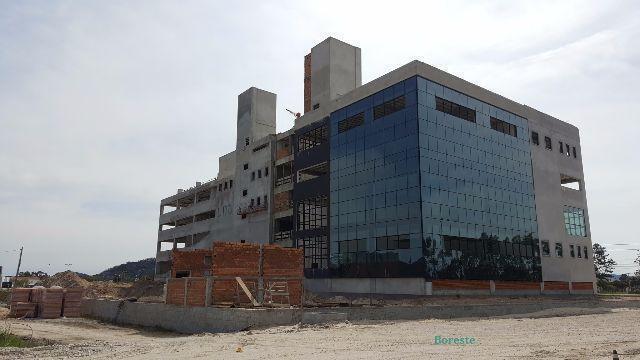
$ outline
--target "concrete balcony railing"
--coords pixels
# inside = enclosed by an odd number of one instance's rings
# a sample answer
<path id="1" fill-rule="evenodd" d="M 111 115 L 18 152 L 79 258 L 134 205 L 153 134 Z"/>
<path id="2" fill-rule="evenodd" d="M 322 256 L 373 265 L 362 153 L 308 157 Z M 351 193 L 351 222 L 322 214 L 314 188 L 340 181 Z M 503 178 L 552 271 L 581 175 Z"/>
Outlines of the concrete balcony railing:
<path id="1" fill-rule="evenodd" d="M 183 208 L 178 209 L 171 212 L 160 215 L 159 219 L 159 223 L 162 224 L 172 223 L 178 220 L 194 216 L 201 213 L 209 211 L 215 209 L 215 205 L 213 199 L 210 200 L 199 202 L 191 206 Z"/>
<path id="2" fill-rule="evenodd" d="M 268 206 L 266 202 L 265 203 L 258 205 L 249 205 L 243 206 L 238 208 L 237 213 L 239 215 L 245 215 L 258 212 L 267 210 Z"/>
<path id="3" fill-rule="evenodd" d="M 213 219 L 209 219 L 173 228 L 158 232 L 158 241 L 165 241 L 183 237 L 195 234 L 209 231 L 211 226 L 216 219 L 212 218 Z"/>

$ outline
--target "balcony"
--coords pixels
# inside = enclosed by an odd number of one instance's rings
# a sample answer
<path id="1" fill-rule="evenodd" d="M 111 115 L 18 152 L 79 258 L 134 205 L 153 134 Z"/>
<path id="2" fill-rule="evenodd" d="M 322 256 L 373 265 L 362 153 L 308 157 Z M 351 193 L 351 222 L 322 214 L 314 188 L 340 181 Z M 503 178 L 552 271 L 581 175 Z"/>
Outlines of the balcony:
<path id="1" fill-rule="evenodd" d="M 266 203 L 262 203 L 264 204 L 257 205 L 253 204 L 254 205 L 248 205 L 239 207 L 237 211 L 237 215 L 246 215 L 263 211 L 267 210 L 268 207 Z"/>

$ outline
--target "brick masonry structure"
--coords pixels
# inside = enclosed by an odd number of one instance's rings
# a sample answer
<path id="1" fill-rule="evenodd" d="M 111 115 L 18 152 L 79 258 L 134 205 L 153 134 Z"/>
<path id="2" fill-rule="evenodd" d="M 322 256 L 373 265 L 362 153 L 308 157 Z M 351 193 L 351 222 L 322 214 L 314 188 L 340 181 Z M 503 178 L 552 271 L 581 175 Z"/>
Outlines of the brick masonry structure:
<path id="1" fill-rule="evenodd" d="M 37 288 L 33 289 L 29 288 L 13 288 L 11 295 L 10 317 L 36 317 L 48 319 L 58 318 L 62 316 L 69 317 L 80 317 L 80 312 L 83 289 L 79 288 Z"/>
<path id="2" fill-rule="evenodd" d="M 166 303 L 183 306 L 207 306 L 211 304 L 250 304 L 251 302 L 239 285 L 235 278 L 240 277 L 255 299 L 263 299 L 265 292 L 269 298 L 269 289 L 286 289 L 287 297 L 271 291 L 272 302 L 301 305 L 303 295 L 303 258 L 301 249 L 282 248 L 276 245 L 263 245 L 215 242 L 213 249 L 181 250 L 173 250 L 172 278 L 167 281 Z"/>

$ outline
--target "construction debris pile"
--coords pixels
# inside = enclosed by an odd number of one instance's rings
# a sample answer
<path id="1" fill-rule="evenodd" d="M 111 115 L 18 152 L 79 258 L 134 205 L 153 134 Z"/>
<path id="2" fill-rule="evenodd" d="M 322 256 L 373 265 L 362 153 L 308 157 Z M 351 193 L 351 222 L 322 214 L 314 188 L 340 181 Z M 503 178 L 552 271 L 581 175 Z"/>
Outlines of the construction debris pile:
<path id="1" fill-rule="evenodd" d="M 80 317 L 83 288 L 68 288 L 66 289 L 59 287 L 48 288 L 38 287 L 36 288 L 16 288 L 12 289 L 9 316 L 14 317 L 42 318 L 49 319 L 57 318 L 62 316 L 67 317 Z"/>
<path id="2" fill-rule="evenodd" d="M 301 249 L 284 248 L 276 245 L 264 245 L 216 242 L 212 249 L 174 250 L 172 254 L 172 276 L 167 282 L 166 303 L 183 306 L 236 305 L 269 306 L 279 306 L 301 305 L 303 297 L 303 255 Z"/>
<path id="3" fill-rule="evenodd" d="M 57 286 L 65 288 L 82 288 L 84 297 L 91 298 L 114 299 L 120 299 L 134 297 L 138 299 L 145 299 L 157 301 L 162 301 L 163 288 L 163 284 L 149 280 L 139 280 L 133 283 L 127 282 L 99 281 L 89 281 L 81 277 L 76 273 L 72 271 L 65 271 L 54 275 L 42 281 L 41 285 L 45 287 L 52 287 Z"/>

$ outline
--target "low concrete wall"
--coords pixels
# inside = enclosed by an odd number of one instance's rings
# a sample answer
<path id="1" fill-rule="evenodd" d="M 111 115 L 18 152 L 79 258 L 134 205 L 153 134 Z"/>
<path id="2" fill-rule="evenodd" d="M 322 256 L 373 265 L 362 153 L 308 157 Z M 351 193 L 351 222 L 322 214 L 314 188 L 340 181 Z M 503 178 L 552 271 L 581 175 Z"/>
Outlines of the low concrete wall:
<path id="1" fill-rule="evenodd" d="M 94 300 L 84 299 L 83 304 L 83 315 L 112 323 L 159 328 L 183 333 L 222 332 L 234 332 L 252 328 L 261 328 L 299 324 L 320 324 L 341 321 L 380 321 L 488 317 L 531 313 L 547 309 L 564 308 L 597 309 L 605 311 L 610 308 L 640 308 L 640 301 L 612 301 L 604 302 L 591 298 L 577 298 L 572 301 L 533 301 L 529 303 L 477 305 L 450 305 L 362 307 L 336 308 L 317 308 L 257 309 L 202 307 L 181 307 L 172 305 L 106 300 Z"/>
<path id="2" fill-rule="evenodd" d="M 595 294 L 590 290 L 580 290 L 570 291 L 570 283 L 555 281 L 547 284 L 514 281 L 512 285 L 508 285 L 509 281 L 500 282 L 502 286 L 496 287 L 495 281 L 469 280 L 441 280 L 427 281 L 423 278 L 334 278 L 316 279 L 308 278 L 304 280 L 305 290 L 312 293 L 327 294 L 333 293 L 340 294 L 373 294 L 396 295 L 435 295 L 446 296 L 459 295 L 464 296 L 497 295 L 513 296 L 522 295 L 566 295 L 573 294 L 580 295 Z M 535 289 L 525 284 L 535 284 Z M 475 281 L 478 286 L 473 286 Z"/>
<path id="3" fill-rule="evenodd" d="M 234 332 L 249 328 L 255 328 L 295 324 L 301 322 L 302 316 L 302 309 L 247 309 L 204 307 L 185 307 L 156 303 L 144 303 L 121 301 L 87 299 L 83 301 L 83 315 L 89 317 L 115 323 L 159 328 L 184 333 L 219 332 Z"/>
<path id="4" fill-rule="evenodd" d="M 422 278 L 328 278 L 326 279 L 305 279 L 305 290 L 317 293 L 349 293 L 372 294 L 418 295 L 431 295 L 427 287 L 427 282 Z"/>

